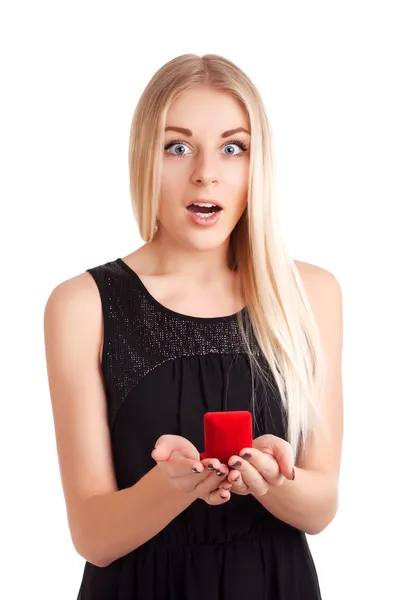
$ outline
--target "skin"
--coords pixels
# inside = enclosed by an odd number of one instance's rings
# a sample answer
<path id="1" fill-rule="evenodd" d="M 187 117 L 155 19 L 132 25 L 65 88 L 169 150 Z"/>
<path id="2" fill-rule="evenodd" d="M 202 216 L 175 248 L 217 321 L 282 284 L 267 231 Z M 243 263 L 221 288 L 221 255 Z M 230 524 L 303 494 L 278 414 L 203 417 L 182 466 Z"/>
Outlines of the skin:
<path id="1" fill-rule="evenodd" d="M 293 464 L 292 448 L 284 440 L 269 435 L 253 440 L 252 449 L 242 449 L 240 455 L 247 453 L 252 457 L 232 456 L 228 463 L 243 462 L 239 468 L 221 464 L 217 458 L 200 461 L 199 451 L 187 440 L 178 436 L 160 436 L 152 455 L 157 464 L 133 486 L 119 491 L 115 477 L 106 410 L 107 399 L 101 369 L 102 343 L 102 310 L 97 287 L 90 274 L 85 272 L 59 284 L 51 293 L 45 307 L 44 322 L 47 367 L 57 441 L 57 447 L 72 539 L 79 554 L 99 567 L 107 566 L 153 537 L 198 497 L 215 506 L 229 501 L 230 493 L 251 494 L 274 516 L 311 535 L 321 532 L 336 515 L 343 432 L 342 363 L 342 300 L 340 285 L 329 271 L 307 263 L 295 261 L 320 333 L 326 361 L 327 375 L 320 402 L 329 435 L 316 435 L 307 440 L 307 452 L 296 462 L 294 482 L 289 481 Z M 155 240 L 123 258 L 140 277 L 151 294 L 165 306 L 180 313 L 203 317 L 233 314 L 243 307 L 238 277 L 227 268 L 228 238 L 245 207 L 249 161 L 248 153 L 236 159 L 227 154 L 227 148 L 239 154 L 239 148 L 228 145 L 231 138 L 221 139 L 221 132 L 240 126 L 249 127 L 243 107 L 228 94 L 200 87 L 185 93 L 171 106 L 166 124 L 188 127 L 194 132 L 191 137 L 166 131 L 164 143 L 174 138 L 185 138 L 183 157 L 165 156 L 159 217 L 159 230 Z M 214 197 L 225 208 L 217 226 L 208 229 L 196 226 L 188 217 L 185 207 L 196 196 Z M 233 137 L 251 143 L 247 133 L 236 133 Z"/>
<path id="2" fill-rule="evenodd" d="M 205 87 L 199 87 L 185 92 L 173 102 L 167 114 L 166 127 L 173 126 L 189 128 L 193 133 L 192 137 L 176 131 L 165 131 L 164 147 L 174 140 L 182 140 L 182 144 L 177 144 L 164 151 L 157 235 L 152 243 L 146 244 L 125 258 L 128 264 L 133 265 L 158 300 L 168 302 L 169 307 L 180 312 L 198 316 L 216 316 L 233 313 L 242 308 L 244 303 L 239 291 L 239 280 L 237 275 L 228 269 L 227 256 L 230 235 L 246 207 L 249 169 L 250 135 L 244 132 L 237 132 L 225 138 L 220 137 L 223 132 L 239 127 L 250 130 L 249 120 L 243 106 L 232 95 Z M 187 204 L 199 197 L 213 199 L 224 208 L 217 226 L 205 228 L 193 223 L 186 208 Z M 246 152 L 229 140 L 237 140 L 249 147 Z M 180 289 L 179 297 L 172 292 Z"/>
<path id="3" fill-rule="evenodd" d="M 192 443 L 180 436 L 170 435 L 163 435 L 158 439 L 152 456 L 176 488 L 191 495 L 193 499 L 201 498 L 210 504 L 218 504 L 218 497 L 225 501 L 230 500 L 230 493 L 236 493 L 240 495 L 253 494 L 256 498 L 265 495 L 268 491 L 270 486 L 280 486 L 286 478 L 293 480 L 293 453 L 290 445 L 284 440 L 272 435 L 265 435 L 255 439 L 252 448 L 243 449 L 238 456 L 232 456 L 226 466 L 217 459 L 205 459 L 199 462 L 199 453 Z M 222 482 L 218 484 L 214 475 L 221 478 Z M 210 484 L 216 487 L 210 488 Z"/>
<path id="4" fill-rule="evenodd" d="M 220 316 L 237 312 L 244 304 L 239 292 L 238 275 L 227 269 L 227 252 L 229 236 L 245 208 L 249 167 L 249 152 L 238 159 L 226 155 L 226 140 L 221 140 L 221 132 L 238 127 L 249 129 L 249 121 L 241 104 L 229 94 L 203 87 L 187 91 L 170 107 L 165 124 L 190 128 L 193 136 L 165 132 L 165 145 L 173 139 L 181 139 L 185 145 L 179 158 L 168 156 L 164 158 L 161 202 L 159 215 L 159 234 L 156 239 L 126 258 L 138 273 L 154 297 L 173 310 L 186 314 L 200 316 Z M 187 441 L 186 451 L 182 452 L 182 439 L 175 440 L 180 450 L 180 461 L 175 470 L 173 441 L 162 436 L 157 442 L 154 457 L 160 467 L 168 463 L 171 477 L 177 487 L 181 484 L 180 478 L 204 478 L 203 472 L 211 464 L 223 474 L 219 488 L 204 498 L 216 504 L 215 494 L 221 494 L 222 502 L 229 501 L 231 493 L 252 494 L 275 516 L 311 534 L 319 533 L 330 523 L 337 511 L 343 432 L 343 401 L 341 368 L 342 346 L 342 298 L 340 285 L 332 273 L 320 267 L 300 261 L 294 261 L 298 270 L 320 333 L 326 360 L 327 378 L 319 403 L 328 428 L 328 437 L 318 431 L 307 440 L 306 451 L 294 466 L 293 447 L 283 439 L 268 434 L 253 440 L 253 448 L 243 450 L 223 465 L 216 459 L 200 461 L 198 451 Z M 196 226 L 189 222 L 184 207 L 195 196 L 213 198 L 224 207 L 223 217 L 217 225 L 209 229 Z M 246 142 L 250 151 L 250 135 L 242 132 L 233 136 Z M 192 473 L 193 467 L 201 473 Z M 289 486 L 281 484 L 290 480 Z"/>
<path id="5" fill-rule="evenodd" d="M 177 269 L 206 284 L 216 280 L 227 271 L 226 258 L 230 235 L 247 205 L 250 148 L 246 151 L 229 141 L 236 139 L 249 147 L 250 135 L 244 132 L 238 132 L 221 139 L 222 132 L 241 126 L 250 131 L 249 120 L 243 107 L 231 94 L 205 88 L 188 90 L 174 101 L 167 115 L 166 126 L 180 126 L 188 128 L 193 132 L 192 137 L 176 131 L 165 132 L 164 147 L 174 140 L 181 139 L 183 144 L 176 144 L 164 151 L 164 156 L 159 213 L 160 236 L 151 249 L 161 257 L 161 247 L 166 255 L 162 257 L 165 270 Z M 192 223 L 187 213 L 186 204 L 197 197 L 212 198 L 224 208 L 220 221 L 216 227 L 204 228 Z"/>
<path id="6" fill-rule="evenodd" d="M 238 311 L 245 304 L 240 296 L 238 275 L 228 270 L 227 257 L 230 235 L 246 207 L 248 186 L 250 145 L 250 123 L 244 107 L 232 94 L 204 86 L 185 91 L 172 104 L 167 114 L 166 128 L 175 127 L 189 129 L 192 133 L 173 130 L 165 131 L 163 164 L 157 235 L 155 240 L 123 259 L 140 275 L 151 294 L 168 307 L 181 313 L 199 316 L 220 316 Z M 152 456 L 179 489 L 197 493 L 193 486 L 201 486 L 211 467 L 224 479 L 215 490 L 225 502 L 230 499 L 230 493 L 264 495 L 270 486 L 282 485 L 284 477 L 292 480 L 294 461 L 291 446 L 284 440 L 268 435 L 254 440 L 252 449 L 247 449 L 248 458 L 232 457 L 228 465 L 222 465 L 218 459 L 199 461 L 198 451 L 189 441 L 177 436 L 163 436 L 158 441 Z M 186 208 L 188 203 L 198 197 L 215 200 L 224 209 L 218 224 L 209 228 L 198 226 L 191 221 Z M 238 127 L 248 131 L 238 131 L 222 139 L 221 134 Z M 215 503 L 215 494 L 207 493 L 206 502 Z M 244 143 L 248 150 L 240 147 L 234 140 Z M 187 481 L 188 473 L 190 479 L 199 481 L 194 483 Z M 180 289 L 178 298 L 172 292 Z M 242 466 L 232 468 L 239 460 Z M 171 146 L 171 141 L 180 141 Z M 211 311 L 207 314 L 204 307 Z"/>

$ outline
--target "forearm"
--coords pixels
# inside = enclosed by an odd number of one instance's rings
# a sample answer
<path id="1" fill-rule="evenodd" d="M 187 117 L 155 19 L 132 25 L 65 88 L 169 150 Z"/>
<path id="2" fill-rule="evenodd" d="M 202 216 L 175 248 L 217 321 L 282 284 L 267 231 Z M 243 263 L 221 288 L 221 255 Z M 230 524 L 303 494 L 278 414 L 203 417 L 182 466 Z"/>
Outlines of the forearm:
<path id="1" fill-rule="evenodd" d="M 186 494 L 172 487 L 163 473 L 155 466 L 133 486 L 125 489 L 103 495 L 94 496 L 86 500 L 80 516 L 80 543 L 75 545 L 78 552 L 87 560 L 95 565 L 103 567 L 132 551 L 153 537 L 163 529 L 179 514 L 193 502 L 193 498 Z"/>
<path id="2" fill-rule="evenodd" d="M 267 493 L 257 499 L 268 511 L 281 520 L 311 535 L 319 534 L 333 519 L 338 509 L 338 485 L 336 479 L 330 475 L 320 471 L 307 470 L 295 467 L 296 476 L 294 481 L 284 480 L 283 484 L 277 487 L 270 487 Z"/>

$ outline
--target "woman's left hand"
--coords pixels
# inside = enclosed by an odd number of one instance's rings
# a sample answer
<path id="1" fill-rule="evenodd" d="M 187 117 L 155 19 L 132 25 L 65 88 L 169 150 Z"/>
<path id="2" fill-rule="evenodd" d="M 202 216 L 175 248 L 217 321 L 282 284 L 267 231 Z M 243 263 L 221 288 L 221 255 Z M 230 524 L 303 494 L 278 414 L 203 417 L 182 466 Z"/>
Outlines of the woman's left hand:
<path id="1" fill-rule="evenodd" d="M 253 447 L 242 449 L 240 453 L 231 457 L 228 462 L 231 471 L 220 487 L 226 485 L 228 481 L 233 484 L 229 492 L 241 495 L 251 494 L 257 497 L 264 495 L 268 492 L 270 486 L 278 486 L 283 483 L 284 479 L 293 480 L 294 476 L 294 455 L 292 446 L 283 439 L 270 434 L 266 434 L 253 440 Z"/>

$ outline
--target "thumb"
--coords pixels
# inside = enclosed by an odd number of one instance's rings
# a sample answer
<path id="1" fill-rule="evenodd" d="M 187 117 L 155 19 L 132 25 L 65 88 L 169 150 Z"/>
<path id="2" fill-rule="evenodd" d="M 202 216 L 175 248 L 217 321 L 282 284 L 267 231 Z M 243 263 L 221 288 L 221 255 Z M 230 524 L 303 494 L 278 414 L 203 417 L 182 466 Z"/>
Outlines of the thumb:
<path id="1" fill-rule="evenodd" d="M 176 450 L 177 443 L 176 438 L 178 436 L 167 434 L 165 434 L 159 437 L 151 454 L 154 460 L 159 461 L 166 461 L 170 458 L 173 451 Z"/>
<path id="2" fill-rule="evenodd" d="M 154 448 L 151 454 L 152 458 L 158 462 L 165 461 L 166 461 L 170 458 L 171 452 L 171 448 L 167 448 L 169 447 L 164 443 L 161 443 Z"/>
<path id="3" fill-rule="evenodd" d="M 281 472 L 285 477 L 287 479 L 292 480 L 293 478 L 294 455 L 292 446 L 285 440 L 276 436 L 269 434 L 267 434 L 254 440 L 256 442 L 255 447 L 261 451 L 272 456 L 278 464 Z"/>
<path id="4" fill-rule="evenodd" d="M 192 442 L 182 436 L 170 434 L 165 434 L 158 438 L 151 456 L 157 461 L 166 461 L 170 459 L 172 454 L 178 455 L 181 457 L 199 460 L 199 454 Z"/>

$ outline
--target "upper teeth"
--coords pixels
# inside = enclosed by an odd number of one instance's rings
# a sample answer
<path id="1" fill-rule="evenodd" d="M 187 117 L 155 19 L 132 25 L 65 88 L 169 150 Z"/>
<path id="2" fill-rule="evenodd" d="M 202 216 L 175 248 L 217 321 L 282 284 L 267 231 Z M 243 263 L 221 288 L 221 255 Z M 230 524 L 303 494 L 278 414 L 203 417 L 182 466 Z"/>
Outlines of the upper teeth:
<path id="1" fill-rule="evenodd" d="M 198 202 L 194 202 L 193 204 L 198 206 L 207 207 L 212 207 L 217 205 L 210 203 L 208 203 Z"/>

